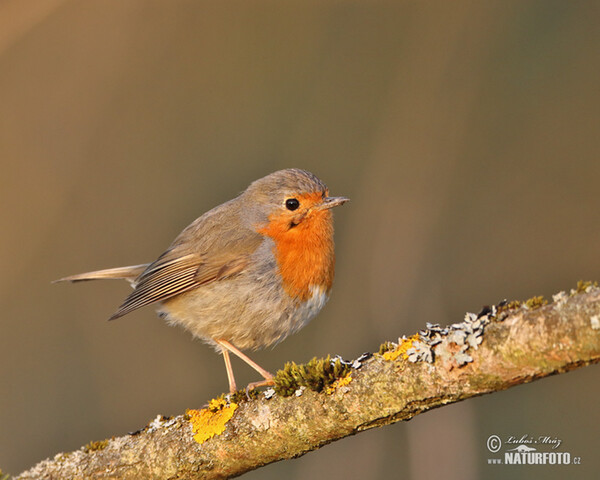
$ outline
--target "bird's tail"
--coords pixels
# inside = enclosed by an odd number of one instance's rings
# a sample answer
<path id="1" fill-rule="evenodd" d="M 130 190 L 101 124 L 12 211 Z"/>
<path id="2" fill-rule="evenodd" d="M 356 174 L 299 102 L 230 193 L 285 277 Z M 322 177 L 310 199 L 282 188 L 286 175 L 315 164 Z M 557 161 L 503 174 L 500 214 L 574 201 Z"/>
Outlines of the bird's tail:
<path id="1" fill-rule="evenodd" d="M 143 264 L 139 265 L 113 268 L 88 272 L 69 276 L 56 280 L 52 283 L 62 282 L 64 281 L 75 282 L 102 279 L 125 279 L 134 286 L 136 280 L 141 274 L 147 268 L 149 264 Z"/>

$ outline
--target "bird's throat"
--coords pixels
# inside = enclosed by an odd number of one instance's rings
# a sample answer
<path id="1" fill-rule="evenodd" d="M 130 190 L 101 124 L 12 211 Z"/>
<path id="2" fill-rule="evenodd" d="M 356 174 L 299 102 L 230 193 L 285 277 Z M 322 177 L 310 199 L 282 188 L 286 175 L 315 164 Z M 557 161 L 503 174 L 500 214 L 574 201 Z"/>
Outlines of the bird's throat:
<path id="1" fill-rule="evenodd" d="M 287 293 L 292 297 L 301 301 L 305 301 L 311 298 L 315 287 L 322 288 L 328 293 L 332 284 L 334 273 L 334 249 L 332 215 L 329 210 L 314 211 L 293 228 L 289 229 L 289 223 L 284 220 L 271 219 L 266 227 L 260 229 L 259 233 L 270 237 L 274 242 L 274 252 L 279 268 L 283 286 Z"/>

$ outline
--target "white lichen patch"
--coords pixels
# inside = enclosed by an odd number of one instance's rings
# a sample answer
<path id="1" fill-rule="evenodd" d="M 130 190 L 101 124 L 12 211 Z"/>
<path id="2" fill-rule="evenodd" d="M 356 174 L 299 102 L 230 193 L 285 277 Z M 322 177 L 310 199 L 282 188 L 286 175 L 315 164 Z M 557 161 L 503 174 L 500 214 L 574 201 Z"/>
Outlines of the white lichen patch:
<path id="1" fill-rule="evenodd" d="M 430 344 L 424 343 L 416 340 L 412 342 L 413 346 L 407 350 L 408 360 L 413 363 L 422 362 L 433 363 L 433 355 L 432 348 Z"/>
<path id="2" fill-rule="evenodd" d="M 367 352 L 361 355 L 356 359 L 352 361 L 351 366 L 354 369 L 358 369 L 362 366 L 363 362 L 364 362 L 373 356 L 371 353 Z"/>
<path id="3" fill-rule="evenodd" d="M 590 320 L 591 328 L 595 330 L 600 330 L 600 317 L 597 315 L 595 315 L 590 318 Z"/>
<path id="4" fill-rule="evenodd" d="M 270 408 L 264 404 L 259 404 L 255 413 L 256 414 L 251 417 L 250 422 L 254 428 L 258 431 L 264 431 L 268 430 L 271 426 L 272 420 L 272 416 Z"/>
<path id="5" fill-rule="evenodd" d="M 168 428 L 176 423 L 176 419 L 172 418 L 168 418 L 162 415 L 158 415 L 153 421 L 149 423 L 147 428 L 147 432 L 150 433 L 154 432 L 161 428 Z"/>
<path id="6" fill-rule="evenodd" d="M 273 388 L 267 388 L 269 389 L 265 390 L 263 394 L 266 399 L 270 399 L 274 397 L 275 395 L 275 389 Z"/>
<path id="7" fill-rule="evenodd" d="M 424 362 L 431 363 L 438 358 L 443 364 L 453 366 L 462 366 L 473 361 L 472 356 L 467 353 L 470 349 L 477 349 L 482 342 L 485 327 L 496 314 L 496 307 L 486 308 L 479 315 L 472 313 L 467 313 L 463 322 L 453 324 L 447 327 L 442 327 L 438 324 L 427 323 L 427 329 L 419 331 L 419 340 L 414 340 L 412 346 L 407 352 L 408 360 L 412 362 Z"/>
<path id="8" fill-rule="evenodd" d="M 560 307 L 564 305 L 567 301 L 569 297 L 569 295 L 564 291 L 562 291 L 558 293 L 553 295 L 553 302 L 555 306 Z"/>

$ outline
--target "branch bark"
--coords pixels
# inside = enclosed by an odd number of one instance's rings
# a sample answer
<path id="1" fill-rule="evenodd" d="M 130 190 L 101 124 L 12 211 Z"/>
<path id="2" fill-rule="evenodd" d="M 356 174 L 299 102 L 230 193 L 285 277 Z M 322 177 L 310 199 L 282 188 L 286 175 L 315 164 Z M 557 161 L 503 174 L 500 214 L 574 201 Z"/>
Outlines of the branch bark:
<path id="1" fill-rule="evenodd" d="M 407 419 L 433 408 L 567 371 L 600 361 L 600 291 L 597 287 L 580 285 L 581 292 L 562 293 L 554 296 L 554 302 L 544 307 L 536 300 L 520 306 L 514 304 L 467 317 L 465 322 L 446 328 L 431 325 L 419 335 L 400 341 L 383 354 L 375 354 L 321 392 L 299 389 L 300 395 L 266 397 L 262 392 L 258 398 L 241 402 L 236 406 L 212 403 L 212 409 L 167 419 L 159 417 L 140 432 L 94 443 L 75 452 L 59 454 L 22 473 L 18 479 L 116 478 L 120 479 L 149 478 L 208 479 L 229 478 L 275 461 L 297 457 L 331 442 L 362 431 Z"/>

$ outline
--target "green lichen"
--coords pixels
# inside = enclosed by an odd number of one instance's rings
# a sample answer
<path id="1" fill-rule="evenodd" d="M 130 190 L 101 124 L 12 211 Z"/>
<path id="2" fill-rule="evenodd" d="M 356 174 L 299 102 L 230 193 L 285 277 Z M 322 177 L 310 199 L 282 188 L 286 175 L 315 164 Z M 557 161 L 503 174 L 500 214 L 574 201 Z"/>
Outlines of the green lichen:
<path id="1" fill-rule="evenodd" d="M 573 294 L 587 293 L 588 289 L 591 287 L 598 287 L 598 282 L 594 281 L 587 281 L 579 280 L 575 289 L 573 291 L 572 289 Z"/>
<path id="2" fill-rule="evenodd" d="M 338 358 L 333 363 L 329 355 L 323 359 L 314 358 L 307 363 L 302 365 L 298 365 L 294 362 L 290 362 L 286 363 L 283 369 L 278 371 L 274 378 L 275 384 L 274 389 L 277 394 L 284 397 L 290 396 L 301 387 L 305 387 L 316 392 L 320 392 L 325 388 L 333 384 L 335 380 L 346 375 L 351 369 L 349 365 L 345 365 Z"/>
<path id="3" fill-rule="evenodd" d="M 260 390 L 256 389 L 249 390 L 244 388 L 243 390 L 239 390 L 229 395 L 229 401 L 239 404 L 256 398 L 260 395 Z"/>
<path id="4" fill-rule="evenodd" d="M 382 355 L 387 352 L 395 349 L 396 345 L 391 342 L 387 341 L 383 343 L 380 346 L 378 351 L 379 355 Z"/>
<path id="5" fill-rule="evenodd" d="M 469 388 L 480 391 L 490 391 L 494 389 L 499 385 L 503 385 L 504 381 L 501 375 L 490 373 L 473 373 L 469 378 Z"/>
<path id="6" fill-rule="evenodd" d="M 499 313 L 511 310 L 515 310 L 519 308 L 521 306 L 521 302 L 517 300 L 513 300 L 497 307 L 497 312 Z"/>
<path id="7" fill-rule="evenodd" d="M 548 304 L 548 301 L 542 296 L 535 296 L 525 301 L 524 304 L 527 308 L 532 310 L 535 309 L 539 308 Z"/>
<path id="8" fill-rule="evenodd" d="M 90 453 L 90 452 L 102 450 L 106 448 L 110 440 L 106 439 L 105 440 L 97 441 L 92 441 L 87 444 L 84 448 L 85 453 Z"/>

